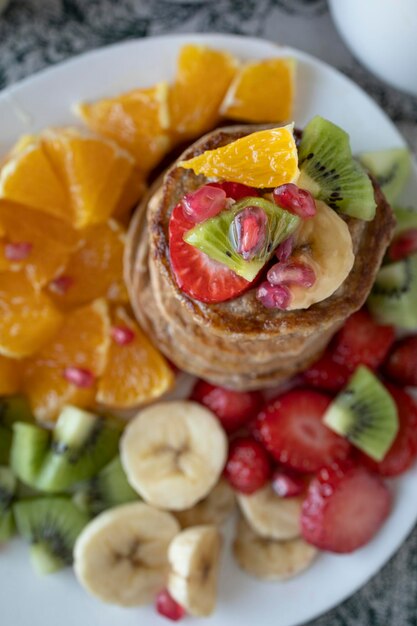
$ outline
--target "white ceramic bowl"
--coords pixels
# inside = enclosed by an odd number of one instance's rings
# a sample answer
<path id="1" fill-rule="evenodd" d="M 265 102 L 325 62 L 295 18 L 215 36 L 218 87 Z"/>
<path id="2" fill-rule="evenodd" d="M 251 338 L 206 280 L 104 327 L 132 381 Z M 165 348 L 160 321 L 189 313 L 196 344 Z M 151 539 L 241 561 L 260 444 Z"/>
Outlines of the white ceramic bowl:
<path id="1" fill-rule="evenodd" d="M 417 95 L 417 0 L 329 0 L 330 10 L 337 28 L 348 46 L 356 57 L 366 66 L 379 77 L 401 90 Z"/>

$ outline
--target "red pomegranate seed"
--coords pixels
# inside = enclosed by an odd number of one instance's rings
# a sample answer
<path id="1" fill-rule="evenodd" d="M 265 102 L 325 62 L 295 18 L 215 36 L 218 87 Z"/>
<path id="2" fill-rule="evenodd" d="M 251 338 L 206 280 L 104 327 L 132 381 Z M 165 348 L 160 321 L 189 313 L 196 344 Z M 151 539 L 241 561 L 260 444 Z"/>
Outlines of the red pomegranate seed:
<path id="1" fill-rule="evenodd" d="M 135 332 L 130 328 L 126 326 L 116 326 L 111 328 L 111 336 L 114 341 L 119 345 L 123 346 L 128 345 L 134 341 L 135 336 Z"/>
<path id="2" fill-rule="evenodd" d="M 256 296 L 259 301 L 267 308 L 276 308 L 284 310 L 288 308 L 291 300 L 291 294 L 288 288 L 284 285 L 273 285 L 266 281 L 265 280 L 258 288 Z"/>
<path id="3" fill-rule="evenodd" d="M 225 208 L 226 204 L 226 192 L 222 189 L 208 185 L 204 185 L 194 192 L 186 194 L 182 200 L 183 209 L 187 217 L 193 222 L 198 223 L 213 217 Z"/>
<path id="4" fill-rule="evenodd" d="M 76 386 L 80 388 L 88 388 L 92 387 L 95 381 L 94 374 L 89 370 L 82 368 L 71 366 L 64 369 L 63 375 L 66 380 Z"/>
<path id="5" fill-rule="evenodd" d="M 298 187 L 292 183 L 288 183 L 275 188 L 273 192 L 273 199 L 277 205 L 304 219 L 312 217 L 316 214 L 316 209 L 314 199 L 312 195 L 308 191 Z"/>
<path id="6" fill-rule="evenodd" d="M 275 253 L 279 261 L 287 261 L 291 255 L 293 251 L 294 245 L 294 238 L 290 236 L 289 238 L 288 238 L 279 245 Z"/>
<path id="7" fill-rule="evenodd" d="M 250 260 L 260 252 L 266 241 L 268 219 L 265 213 L 261 208 L 249 206 L 237 214 L 232 223 L 231 230 L 235 248 L 240 255 L 246 260 Z"/>
<path id="8" fill-rule="evenodd" d="M 267 273 L 267 280 L 273 285 L 289 285 L 293 284 L 308 288 L 314 285 L 316 278 L 314 270 L 307 264 L 300 262 L 293 262 L 287 261 L 273 265 Z"/>
<path id="9" fill-rule="evenodd" d="M 405 258 L 416 252 L 417 252 L 417 229 L 411 229 L 402 233 L 394 239 L 389 248 L 388 254 L 391 260 L 394 261 L 400 260 Z"/>
<path id="10" fill-rule="evenodd" d="M 169 593 L 168 590 L 164 589 L 157 594 L 155 602 L 155 607 L 157 612 L 162 616 L 172 621 L 178 621 L 184 617 L 185 613 L 184 608 L 175 601 Z"/>
<path id="11" fill-rule="evenodd" d="M 56 278 L 49 283 L 49 289 L 54 293 L 58 295 L 65 295 L 70 288 L 74 284 L 74 280 L 71 276 L 61 275 Z"/>
<path id="12" fill-rule="evenodd" d="M 302 477 L 289 470 L 278 469 L 273 473 L 271 486 L 277 495 L 284 498 L 291 497 L 295 497 L 300 495 L 305 491 L 306 485 Z"/>
<path id="13" fill-rule="evenodd" d="M 13 243 L 6 243 L 4 249 L 4 255 L 7 260 L 12 261 L 22 261 L 28 258 L 33 248 L 33 244 L 29 242 L 15 242 Z"/>

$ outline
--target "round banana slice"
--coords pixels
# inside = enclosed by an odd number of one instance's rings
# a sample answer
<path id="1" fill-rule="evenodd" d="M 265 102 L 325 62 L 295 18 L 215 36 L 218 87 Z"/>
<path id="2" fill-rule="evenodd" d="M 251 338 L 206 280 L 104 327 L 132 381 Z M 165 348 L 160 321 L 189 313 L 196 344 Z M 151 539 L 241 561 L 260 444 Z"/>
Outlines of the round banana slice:
<path id="1" fill-rule="evenodd" d="M 220 558 L 221 544 L 221 537 L 217 527 L 209 525 L 203 525 L 187 529 L 179 533 L 171 543 L 168 553 L 170 568 L 167 587 L 170 594 L 191 616 L 202 617 L 210 615 L 214 610 L 216 604 L 218 571 Z"/>
<path id="2" fill-rule="evenodd" d="M 345 221 L 332 209 L 323 202 L 315 200 L 317 212 L 313 218 L 304 220 L 297 231 L 294 247 L 298 261 L 308 264 L 315 272 L 316 280 L 313 286 L 309 288 L 293 285 L 289 287 L 292 297 L 288 310 L 304 309 L 331 296 L 338 289 L 348 276 L 353 266 L 355 259 L 350 231 Z"/>
<path id="3" fill-rule="evenodd" d="M 300 538 L 284 541 L 280 541 L 259 537 L 242 517 L 237 523 L 236 536 L 233 545 L 233 554 L 239 566 L 249 574 L 261 579 L 275 581 L 285 580 L 295 576 L 310 566 L 317 553 L 316 549 Z"/>
<path id="4" fill-rule="evenodd" d="M 226 480 L 221 479 L 207 497 L 200 501 L 193 508 L 175 512 L 175 516 L 179 522 L 182 528 L 187 528 L 192 526 L 210 524 L 219 525 L 223 524 L 233 511 L 236 505 L 236 498 L 235 493 Z"/>
<path id="5" fill-rule="evenodd" d="M 121 461 L 130 484 L 148 503 L 161 508 L 172 510 L 183 510 L 191 507 L 207 495 L 217 482 L 225 464 L 227 453 L 227 438 L 216 417 L 208 410 L 197 403 L 186 401 L 172 401 L 155 404 L 143 410 L 128 424 L 121 441 Z"/>
<path id="6" fill-rule="evenodd" d="M 87 525 L 78 538 L 74 550 L 74 567 L 77 578 L 81 584 L 89 593 L 105 602 L 125 606 L 136 606 L 152 602 L 155 595 L 165 584 L 168 568 L 168 546 L 180 529 L 178 522 L 171 514 L 156 509 L 144 503 L 132 503 L 104 512 Z"/>
<path id="7" fill-rule="evenodd" d="M 256 533 L 262 537 L 279 540 L 286 540 L 295 538 L 300 536 L 300 517 L 303 498 L 281 498 L 275 493 L 270 485 L 269 485 L 251 495 L 238 494 L 237 498 L 239 506 L 245 518 Z"/>

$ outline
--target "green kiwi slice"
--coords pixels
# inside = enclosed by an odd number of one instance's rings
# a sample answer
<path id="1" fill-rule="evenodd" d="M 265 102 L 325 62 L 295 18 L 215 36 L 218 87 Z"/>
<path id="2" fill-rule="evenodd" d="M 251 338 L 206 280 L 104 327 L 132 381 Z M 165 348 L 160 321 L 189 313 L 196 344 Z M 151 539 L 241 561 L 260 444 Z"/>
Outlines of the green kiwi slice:
<path id="1" fill-rule="evenodd" d="M 0 465 L 6 465 L 9 463 L 9 459 L 10 449 L 12 441 L 12 435 L 11 431 L 3 426 L 0 426 Z"/>
<path id="2" fill-rule="evenodd" d="M 368 308 L 380 323 L 387 324 L 392 324 L 405 329 L 415 330 L 417 326 L 417 253 L 400 261 L 388 264 L 382 267 L 377 276 L 372 290 L 367 302 Z"/>
<path id="3" fill-rule="evenodd" d="M 395 201 L 403 189 L 409 177 L 411 169 L 411 159 L 409 150 L 405 148 L 392 149 L 363 153 L 359 155 L 359 159 L 363 166 L 373 174 L 377 180 L 385 196 L 390 203 Z"/>
<path id="4" fill-rule="evenodd" d="M 324 424 L 340 435 L 344 436 L 356 447 L 376 461 L 381 461 L 389 450 L 397 434 L 399 425 L 396 405 L 390 394 L 373 373 L 366 366 L 359 366 L 349 381 L 347 385 L 335 399 L 325 413 L 323 420 Z"/>
<path id="5" fill-rule="evenodd" d="M 393 209 L 397 222 L 395 232 L 395 236 L 405 231 L 412 229 L 417 229 L 417 210 L 411 207 L 397 207 Z"/>
<path id="6" fill-rule="evenodd" d="M 198 224 L 186 233 L 184 238 L 186 242 L 202 251 L 212 259 L 221 263 L 251 283 L 267 261 L 272 257 L 277 246 L 291 235 L 300 223 L 300 218 L 282 209 L 272 202 L 266 199 L 257 197 L 248 197 L 234 204 L 228 209 L 223 211 L 217 215 Z M 233 244 L 232 223 L 235 217 L 242 211 L 249 207 L 257 207 L 264 211 L 268 220 L 265 244 L 252 260 L 247 261 L 237 252 Z"/>
<path id="7" fill-rule="evenodd" d="M 26 484 L 38 490 L 54 493 L 64 491 L 81 481 L 91 478 L 116 455 L 121 431 L 120 426 L 112 421 L 76 408 L 68 406 L 63 409 L 52 432 L 37 426 L 18 422 L 14 426 L 14 433 L 11 451 L 11 465 L 17 477 Z"/>
<path id="8" fill-rule="evenodd" d="M 72 564 L 73 560 L 73 550 L 76 539 L 89 520 L 89 516 L 74 505 L 70 498 L 64 497 L 40 497 L 17 502 L 13 508 L 16 524 L 19 534 L 31 544 L 31 557 L 34 568 L 41 574 L 47 574 Z"/>
<path id="9" fill-rule="evenodd" d="M 88 481 L 78 486 L 74 495 L 73 500 L 78 507 L 91 515 L 97 515 L 105 510 L 119 505 L 138 500 L 139 496 L 132 488 L 128 482 L 119 457 L 117 456 L 95 476 Z"/>
<path id="10" fill-rule="evenodd" d="M 15 495 L 17 487 L 17 480 L 10 469 L 5 466 L 0 466 L 0 543 L 8 541 L 15 534 L 15 526 L 12 505 Z"/>
<path id="11" fill-rule="evenodd" d="M 359 163 L 353 158 L 348 134 L 338 126 L 317 115 L 308 123 L 303 132 L 299 148 L 299 161 L 300 175 L 297 185 L 308 190 L 316 198 L 323 201 L 335 210 L 350 216 L 365 220 L 372 220 L 375 215 L 376 205 L 372 183 L 369 177 Z"/>
<path id="12" fill-rule="evenodd" d="M 23 396 L 17 395 L 0 398 L 0 465 L 8 465 L 9 461 L 9 457 L 12 440 L 12 429 L 14 422 L 18 421 L 27 422 L 33 422 L 33 416 L 27 401 Z"/>

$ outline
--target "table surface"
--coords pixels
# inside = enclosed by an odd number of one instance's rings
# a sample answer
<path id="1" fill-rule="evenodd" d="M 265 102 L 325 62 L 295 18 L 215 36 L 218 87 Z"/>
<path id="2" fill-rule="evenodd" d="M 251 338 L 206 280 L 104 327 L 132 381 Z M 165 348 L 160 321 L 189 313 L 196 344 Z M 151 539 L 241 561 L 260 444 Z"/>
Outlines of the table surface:
<path id="1" fill-rule="evenodd" d="M 304 50 L 330 63 L 352 78 L 373 97 L 395 122 L 414 151 L 417 152 L 417 98 L 405 95 L 381 82 L 358 63 L 344 46 L 331 21 L 326 0 L 13 0 L 0 19 L 0 89 L 5 87 L 45 67 L 85 51 L 127 39 L 167 33 L 204 32 L 223 32 L 263 37 Z M 417 533 L 416 529 L 391 561 L 360 591 L 340 606 L 318 619 L 310 622 L 308 626 L 417 626 Z M 343 556 L 339 574 L 343 577 Z"/>

